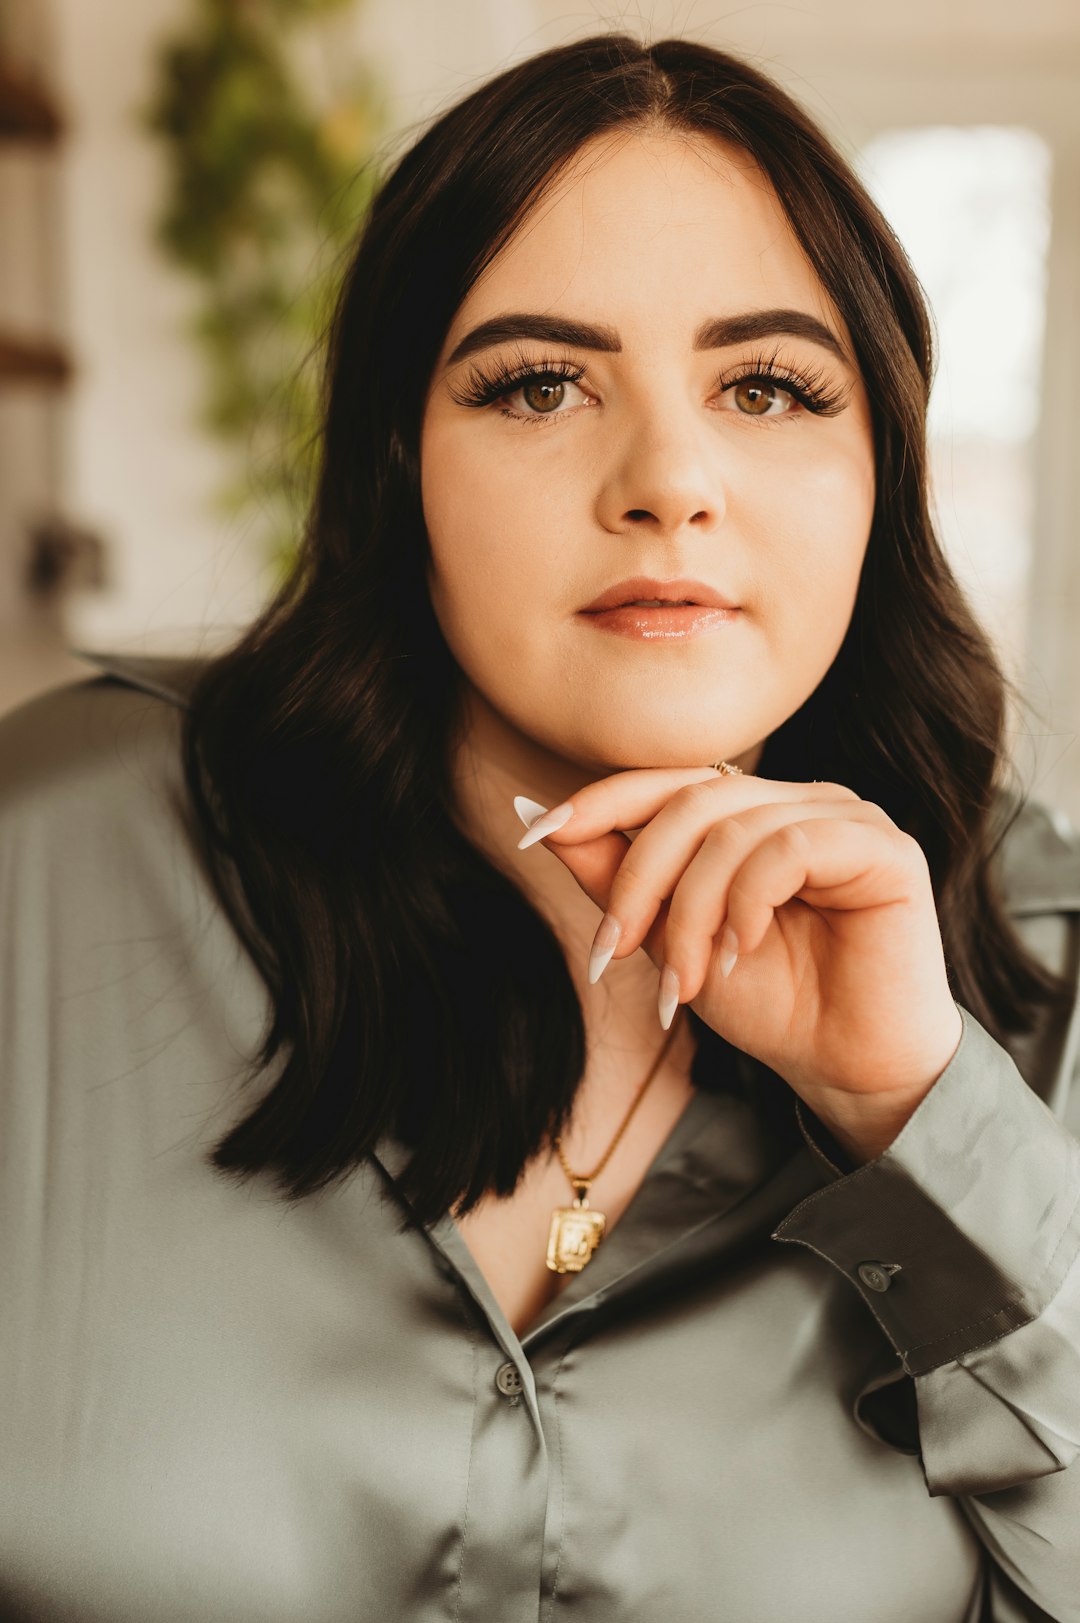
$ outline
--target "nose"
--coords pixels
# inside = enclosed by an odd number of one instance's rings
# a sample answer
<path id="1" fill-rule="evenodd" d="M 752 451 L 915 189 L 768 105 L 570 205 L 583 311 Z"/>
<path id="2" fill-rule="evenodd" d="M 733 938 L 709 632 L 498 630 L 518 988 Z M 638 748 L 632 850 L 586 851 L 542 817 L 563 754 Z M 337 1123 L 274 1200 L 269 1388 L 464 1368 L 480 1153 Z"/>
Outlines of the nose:
<path id="1" fill-rule="evenodd" d="M 610 533 L 621 533 L 644 528 L 660 536 L 674 535 L 689 525 L 703 533 L 712 533 L 723 520 L 726 504 L 715 436 L 690 412 L 678 410 L 668 397 L 666 412 L 652 412 L 621 437 L 610 461 L 603 470 L 597 501 L 597 518 Z"/>

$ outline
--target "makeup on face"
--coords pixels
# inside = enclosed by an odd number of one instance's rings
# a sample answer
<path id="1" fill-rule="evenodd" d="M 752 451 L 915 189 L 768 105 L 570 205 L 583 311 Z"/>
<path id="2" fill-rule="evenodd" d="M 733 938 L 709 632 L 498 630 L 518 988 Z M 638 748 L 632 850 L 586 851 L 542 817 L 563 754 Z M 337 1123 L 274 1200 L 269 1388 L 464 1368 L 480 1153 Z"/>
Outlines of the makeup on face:
<path id="1" fill-rule="evenodd" d="M 870 411 L 851 336 L 803 251 L 774 193 L 746 157 L 715 142 L 650 135 L 595 144 L 576 162 L 490 265 L 452 320 L 427 396 L 421 443 L 421 492 L 430 544 L 429 590 L 449 647 L 509 751 L 538 746 L 537 794 L 551 757 L 570 764 L 550 790 L 562 799 L 576 772 L 746 757 L 807 699 L 835 656 L 850 620 L 874 508 L 874 454 Z"/>
<path id="2" fill-rule="evenodd" d="M 716 589 L 699 580 L 681 579 L 665 581 L 639 576 L 624 580 L 607 589 L 579 612 L 585 624 L 626 637 L 643 638 L 684 638 L 731 623 L 738 613 L 738 605 L 729 601 Z"/>

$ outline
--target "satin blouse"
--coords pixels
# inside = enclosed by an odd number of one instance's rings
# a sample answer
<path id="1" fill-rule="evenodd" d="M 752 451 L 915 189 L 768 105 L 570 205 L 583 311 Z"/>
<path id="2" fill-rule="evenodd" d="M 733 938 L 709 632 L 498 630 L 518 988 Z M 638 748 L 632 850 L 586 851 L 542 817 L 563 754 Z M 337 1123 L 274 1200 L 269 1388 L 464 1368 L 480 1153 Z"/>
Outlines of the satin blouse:
<path id="1" fill-rule="evenodd" d="M 887 1151 L 855 1170 L 838 1164 L 811 1118 L 784 1141 L 758 1104 L 756 1062 L 739 1055 L 739 1088 L 694 1094 L 598 1253 L 519 1339 L 448 1213 L 427 1228 L 411 1220 L 396 1181 L 409 1152 L 390 1135 L 344 1183 L 290 1206 L 262 1176 L 241 1185 L 208 1166 L 205 1153 L 256 1099 L 242 1076 L 268 1022 L 268 994 L 215 897 L 196 851 L 179 759 L 180 720 L 195 662 L 96 657 L 105 670 L 36 698 L 0 720 L 0 1617 L 18 1623 L 701 1623 L 996 1623 L 1080 1617 L 1080 837 L 1053 810 L 1029 800 L 998 855 L 1010 910 L 1033 950 L 1079 986 L 1071 1011 L 1007 1051 L 964 1008 L 957 1054 Z"/>

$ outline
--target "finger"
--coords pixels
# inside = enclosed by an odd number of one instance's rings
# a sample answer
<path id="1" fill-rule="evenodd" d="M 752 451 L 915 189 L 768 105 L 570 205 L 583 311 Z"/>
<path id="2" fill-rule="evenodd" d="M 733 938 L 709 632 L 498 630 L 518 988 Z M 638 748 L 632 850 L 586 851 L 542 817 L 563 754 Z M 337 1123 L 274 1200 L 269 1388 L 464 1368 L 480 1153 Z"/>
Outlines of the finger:
<path id="1" fill-rule="evenodd" d="M 738 938 L 740 953 L 753 952 L 765 936 L 776 910 L 795 896 L 822 910 L 855 911 L 910 901 L 926 868 L 925 856 L 915 839 L 893 825 L 887 829 L 878 818 L 850 818 L 806 819 L 780 827 L 755 847 L 729 883 L 727 921 Z"/>
<path id="2" fill-rule="evenodd" d="M 560 846 L 554 855 L 568 868 L 584 892 L 603 911 L 607 911 L 611 887 L 628 851 L 632 849 L 631 841 L 621 832 L 612 832 L 577 844 Z"/>
<path id="3" fill-rule="evenodd" d="M 753 854 L 767 847 L 780 831 L 810 823 L 828 823 L 847 830 L 856 822 L 900 834 L 880 806 L 857 799 L 834 802 L 785 803 L 756 807 L 720 820 L 708 830 L 698 851 L 676 883 L 669 898 L 662 957 L 678 974 L 681 1002 L 696 998 L 707 978 L 725 926 L 729 924 L 737 937 L 740 952 L 750 950 L 732 919 L 732 886 L 749 872 L 751 883 L 755 873 L 748 865 Z M 624 927 L 623 940 L 634 940 L 642 922 L 638 919 Z M 849 853 L 848 868 L 857 854 L 854 842 L 849 838 L 845 848 Z M 814 905 L 830 906 L 830 900 L 813 893 Z M 810 890 L 804 885 L 803 900 L 811 900 Z M 759 931 L 758 942 L 768 926 L 768 919 Z M 780 899 L 791 900 L 791 892 Z"/>
<path id="4" fill-rule="evenodd" d="M 798 785 L 751 779 L 746 789 L 739 779 L 734 793 L 714 782 L 689 786 L 674 795 L 643 830 L 626 854 L 610 884 L 606 909 L 622 926 L 618 954 L 627 955 L 641 944 L 663 899 L 673 897 L 681 880 L 706 843 L 729 853 L 730 873 L 746 857 L 752 845 L 776 827 L 808 814 L 809 808 L 818 808 L 820 815 L 845 815 L 856 807 L 868 806 L 866 815 L 884 817 L 885 813 L 841 786 L 822 784 Z M 723 878 L 723 866 L 710 864 L 712 890 Z M 694 885 L 708 893 L 711 886 L 698 869 Z M 722 832 L 728 824 L 734 825 L 729 835 Z M 746 831 L 757 830 L 751 838 Z"/>
<path id="5" fill-rule="evenodd" d="M 723 795 L 722 805 L 735 809 L 768 800 L 805 800 L 819 798 L 859 798 L 853 791 L 839 784 L 791 783 L 741 774 L 730 775 L 708 768 L 644 769 L 619 772 L 586 785 L 531 826 L 518 842 L 518 849 L 524 850 L 540 840 L 551 848 L 561 848 L 617 830 L 644 829 L 672 800 L 698 793 Z M 571 815 L 557 828 L 548 833 L 544 828 L 546 819 L 566 806 L 572 807 Z M 702 806 L 716 803 L 702 799 Z"/>

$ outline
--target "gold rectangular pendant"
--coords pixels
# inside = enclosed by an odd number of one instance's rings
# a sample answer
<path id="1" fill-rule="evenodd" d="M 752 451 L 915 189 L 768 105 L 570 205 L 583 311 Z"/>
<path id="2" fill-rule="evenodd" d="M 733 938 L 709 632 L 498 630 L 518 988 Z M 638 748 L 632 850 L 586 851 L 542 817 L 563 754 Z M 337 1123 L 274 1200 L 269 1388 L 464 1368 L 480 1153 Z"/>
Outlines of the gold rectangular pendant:
<path id="1" fill-rule="evenodd" d="M 558 1273 L 579 1272 L 585 1267 L 603 1237 L 607 1219 L 602 1212 L 575 1203 L 571 1208 L 556 1208 L 552 1215 L 546 1258 L 548 1268 Z"/>

